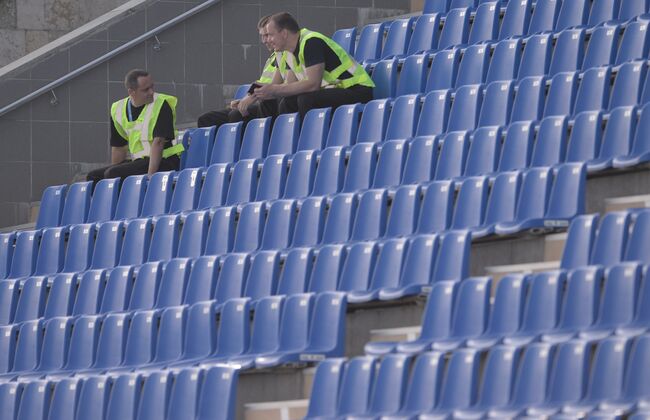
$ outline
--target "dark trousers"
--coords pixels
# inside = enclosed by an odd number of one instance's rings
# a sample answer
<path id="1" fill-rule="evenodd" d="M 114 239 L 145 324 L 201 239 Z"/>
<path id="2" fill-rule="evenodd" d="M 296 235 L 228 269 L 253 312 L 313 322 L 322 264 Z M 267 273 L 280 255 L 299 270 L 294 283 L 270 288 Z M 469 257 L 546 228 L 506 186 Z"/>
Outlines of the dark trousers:
<path id="1" fill-rule="evenodd" d="M 225 109 L 217 111 L 210 111 L 203 114 L 197 119 L 197 127 L 205 127 L 216 126 L 218 128 L 223 124 L 243 121 L 245 126 L 252 119 L 270 116 L 275 117 L 278 111 L 278 104 L 276 100 L 268 100 L 260 103 L 255 103 L 248 108 L 249 115 L 245 117 L 236 109 Z"/>
<path id="2" fill-rule="evenodd" d="M 362 86 L 355 86 L 347 89 L 335 88 L 325 89 L 282 98 L 279 103 L 279 114 L 291 113 L 298 112 L 303 119 L 308 111 L 315 108 L 319 108 L 332 107 L 333 110 L 342 105 L 357 103 L 365 103 L 373 99 L 373 88 Z"/>
<path id="3" fill-rule="evenodd" d="M 100 180 L 105 179 L 120 178 L 123 180 L 127 177 L 133 175 L 140 175 L 148 173 L 149 161 L 148 157 L 131 161 L 131 160 L 101 168 L 95 169 L 87 174 L 87 181 L 92 181 L 96 184 Z M 180 165 L 180 160 L 178 156 L 172 156 L 167 158 L 162 159 L 158 170 L 161 172 L 174 170 L 178 170 Z"/>

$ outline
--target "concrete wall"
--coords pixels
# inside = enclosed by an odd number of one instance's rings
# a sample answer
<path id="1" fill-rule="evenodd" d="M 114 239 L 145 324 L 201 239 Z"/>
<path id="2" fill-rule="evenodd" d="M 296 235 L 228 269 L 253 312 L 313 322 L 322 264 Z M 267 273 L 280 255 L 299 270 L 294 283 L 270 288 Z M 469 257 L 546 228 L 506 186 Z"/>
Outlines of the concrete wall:
<path id="1" fill-rule="evenodd" d="M 46 44 L 51 41 L 126 2 L 128 0 L 0 0 L 0 68 Z"/>
<path id="2" fill-rule="evenodd" d="M 378 17 L 406 12 L 410 5 L 409 0 L 225 0 L 159 35 L 160 48 L 154 48 L 156 40 L 149 40 L 0 118 L 0 179 L 12 181 L 0 183 L 0 228 L 28 222 L 30 204 L 39 200 L 46 186 L 76 181 L 88 170 L 100 166 L 109 159 L 108 132 L 108 110 L 112 102 L 125 96 L 122 80 L 127 70 L 138 67 L 145 68 L 153 73 L 157 91 L 179 96 L 178 123 L 192 123 L 202 111 L 222 107 L 237 85 L 256 79 L 267 54 L 260 46 L 256 30 L 257 19 L 268 13 L 285 10 L 295 14 L 303 26 L 329 34 L 338 28 L 350 27 Z M 98 27 L 91 33 L 17 69 L 0 80 L 0 108 L 79 67 L 202 2 L 198 0 L 160 0 L 150 2 L 116 22 Z"/>

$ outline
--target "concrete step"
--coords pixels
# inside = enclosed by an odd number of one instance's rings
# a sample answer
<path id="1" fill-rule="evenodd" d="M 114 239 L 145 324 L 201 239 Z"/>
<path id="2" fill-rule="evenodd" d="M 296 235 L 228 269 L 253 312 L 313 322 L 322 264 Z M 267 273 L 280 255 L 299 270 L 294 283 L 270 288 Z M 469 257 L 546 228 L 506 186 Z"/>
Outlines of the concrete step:
<path id="1" fill-rule="evenodd" d="M 300 400 L 293 400 L 259 403 L 250 403 L 245 405 L 244 418 L 246 420 L 298 420 L 304 418 L 307 412 L 309 400 L 307 399 Z"/>

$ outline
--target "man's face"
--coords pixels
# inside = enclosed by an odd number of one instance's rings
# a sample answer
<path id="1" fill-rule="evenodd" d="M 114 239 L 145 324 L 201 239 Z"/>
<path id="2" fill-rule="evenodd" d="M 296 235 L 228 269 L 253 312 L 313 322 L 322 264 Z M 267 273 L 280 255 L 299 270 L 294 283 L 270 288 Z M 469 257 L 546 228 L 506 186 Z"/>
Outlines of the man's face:
<path id="1" fill-rule="evenodd" d="M 134 105 L 139 106 L 152 103 L 154 95 L 154 84 L 151 75 L 146 76 L 142 76 L 138 78 L 138 87 L 135 89 L 128 89 L 129 96 L 130 96 Z"/>
<path id="2" fill-rule="evenodd" d="M 269 51 L 273 51 L 273 47 L 272 46 L 269 42 L 268 32 L 267 31 L 266 26 L 263 26 L 258 30 L 261 42 Z"/>
<path id="3" fill-rule="evenodd" d="M 279 29 L 271 19 L 266 26 L 267 36 L 268 42 L 275 51 L 282 51 L 286 50 L 287 31 Z"/>

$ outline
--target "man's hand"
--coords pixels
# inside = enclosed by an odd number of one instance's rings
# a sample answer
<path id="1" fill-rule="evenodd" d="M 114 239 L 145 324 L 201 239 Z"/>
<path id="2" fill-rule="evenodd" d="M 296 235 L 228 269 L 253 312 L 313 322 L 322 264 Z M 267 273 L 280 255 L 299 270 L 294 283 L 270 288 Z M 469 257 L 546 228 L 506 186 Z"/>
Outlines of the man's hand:
<path id="1" fill-rule="evenodd" d="M 277 95 L 278 85 L 271 84 L 267 84 L 258 88 L 254 90 L 253 97 L 261 101 L 275 98 Z"/>
<path id="2" fill-rule="evenodd" d="M 230 103 L 229 108 L 235 110 L 233 109 L 238 109 L 238 104 L 239 106 L 240 100 L 238 99 L 234 100 L 233 99 Z"/>
<path id="3" fill-rule="evenodd" d="M 242 116 L 246 117 L 249 113 L 248 111 L 248 107 L 253 104 L 256 100 L 253 96 L 248 95 L 241 100 L 239 102 L 236 109 L 240 112 Z"/>

